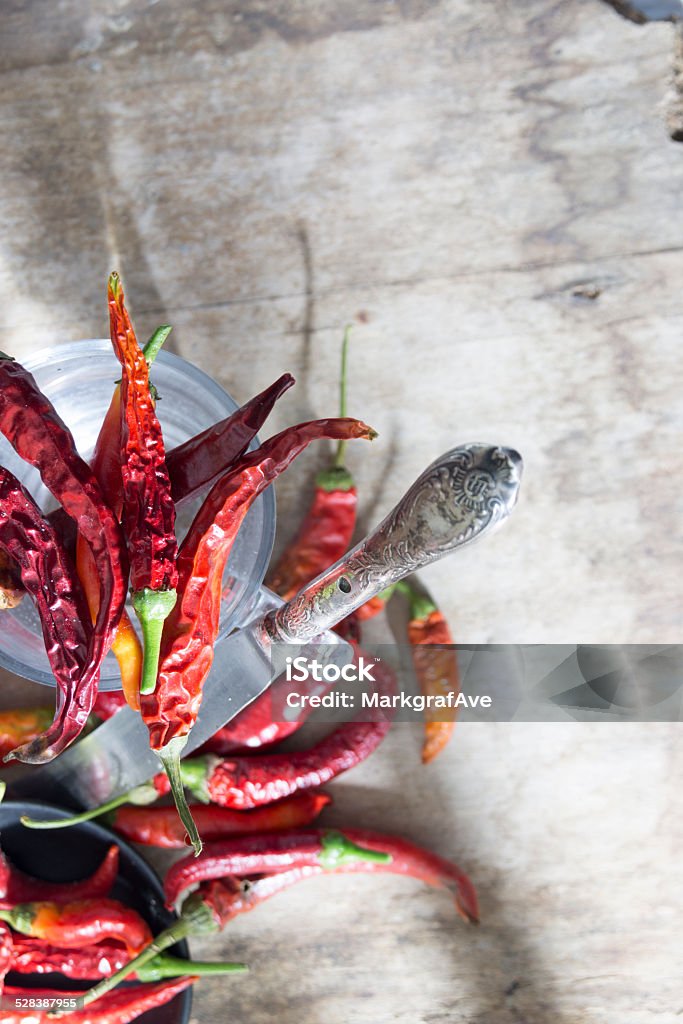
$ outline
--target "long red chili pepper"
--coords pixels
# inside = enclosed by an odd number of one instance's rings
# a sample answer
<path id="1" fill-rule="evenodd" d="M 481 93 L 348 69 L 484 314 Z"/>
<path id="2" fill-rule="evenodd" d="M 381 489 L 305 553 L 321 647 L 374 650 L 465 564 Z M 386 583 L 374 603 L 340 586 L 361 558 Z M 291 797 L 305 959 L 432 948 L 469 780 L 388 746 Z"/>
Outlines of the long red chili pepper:
<path id="1" fill-rule="evenodd" d="M 43 483 L 75 522 L 91 548 L 98 568 L 100 583 L 100 605 L 92 637 L 90 655 L 90 669 L 94 674 L 108 650 L 125 603 L 128 561 L 124 537 L 118 521 L 106 502 L 92 470 L 77 453 L 73 437 L 49 401 L 39 390 L 31 374 L 17 362 L 0 352 L 0 430 L 21 457 L 38 469 Z"/>
<path id="2" fill-rule="evenodd" d="M 24 873 L 9 862 L 4 853 L 0 850 L 0 909 L 8 909 L 15 905 L 32 901 L 70 902 L 87 899 L 105 898 L 109 895 L 117 879 L 119 860 L 119 848 L 113 844 L 92 876 L 73 882 L 50 882 L 38 879 Z"/>
<path id="3" fill-rule="evenodd" d="M 411 619 L 407 625 L 408 638 L 411 645 L 414 669 L 422 693 L 426 695 L 446 696 L 451 692 L 457 694 L 461 690 L 457 656 L 451 631 L 442 613 L 428 594 L 419 592 L 403 581 L 398 588 L 409 597 Z M 429 763 L 442 751 L 449 741 L 454 731 L 457 708 L 453 707 L 445 711 L 438 711 L 439 720 L 435 720 L 426 711 L 425 726 L 425 735 L 422 752 L 422 763 Z"/>
<path id="4" fill-rule="evenodd" d="M 143 695 L 141 701 L 142 714 L 150 733 L 151 745 L 159 754 L 170 781 L 175 802 L 196 850 L 201 849 L 201 842 L 184 799 L 179 768 L 180 755 L 199 710 L 203 685 L 213 660 L 213 648 L 219 627 L 222 576 L 234 540 L 248 510 L 260 493 L 314 440 L 322 438 L 373 438 L 376 432 L 359 421 L 348 419 L 324 419 L 291 427 L 265 442 L 259 449 L 244 456 L 236 468 L 215 484 L 197 514 L 180 549 L 177 563 L 181 598 L 169 617 L 163 638 L 162 659 L 155 693 Z"/>
<path id="5" fill-rule="evenodd" d="M 5 990 L 5 1006 L 1 1017 L 3 1024 L 54 1024 L 54 1014 L 61 1007 L 67 1012 L 69 1024 L 128 1024 L 143 1014 L 168 1003 L 197 980 L 195 975 L 152 984 L 128 987 L 110 993 L 95 1007 L 71 1011 L 71 1007 L 80 1006 L 84 993 L 77 991 L 62 991 L 43 989 L 27 990 L 8 986 Z M 16 1008 L 12 1009 L 12 1002 Z"/>
<path id="6" fill-rule="evenodd" d="M 108 898 L 93 898 L 60 903 L 50 900 L 34 900 L 0 910 L 0 919 L 8 923 L 14 930 L 30 937 L 43 939 L 49 943 L 67 948 L 78 948 L 108 939 L 121 940 L 131 955 L 135 955 L 152 941 L 152 935 L 148 925 L 135 910 L 115 900 Z"/>
<path id="7" fill-rule="evenodd" d="M 301 793 L 267 807 L 244 812 L 234 811 L 218 806 L 192 805 L 191 812 L 203 841 L 214 841 L 234 835 L 242 835 L 265 831 L 282 830 L 306 826 L 312 822 L 331 801 L 330 797 L 322 793 Z M 162 848 L 187 849 L 186 833 L 174 807 L 137 807 L 125 806 L 118 809 L 109 820 L 108 825 L 129 841 Z"/>
<path id="8" fill-rule="evenodd" d="M 388 732 L 391 724 L 387 719 L 377 721 L 343 723 L 308 750 L 267 754 L 231 759 L 219 759 L 211 755 L 189 759 L 181 764 L 181 776 L 186 786 L 199 798 L 204 798 L 223 807 L 244 810 L 269 804 L 299 791 L 313 788 L 324 784 L 363 761 L 377 748 Z"/>
<path id="9" fill-rule="evenodd" d="M 121 462 L 121 383 L 117 382 L 114 387 L 110 403 L 99 432 L 90 464 L 101 488 L 106 501 L 120 520 L 122 511 L 123 493 Z M 122 687 L 126 700 L 135 710 L 139 710 L 139 690 L 142 667 L 142 647 L 125 608 L 113 637 L 111 650 L 117 659 L 121 675 Z M 96 618 L 99 605 L 99 583 L 97 569 L 90 548 L 79 533 L 76 542 L 76 561 L 78 573 L 85 591 L 92 618 Z M 146 362 L 150 366 L 170 333 L 171 328 L 165 325 L 157 329 L 143 349 Z"/>
<path id="10" fill-rule="evenodd" d="M 276 402 L 296 382 L 291 374 L 285 373 L 266 389 L 247 402 L 228 417 L 203 431 L 170 451 L 167 455 L 167 466 L 170 479 L 172 496 L 177 507 L 229 471 L 233 465 L 245 452 L 265 422 Z"/>
<path id="11" fill-rule="evenodd" d="M 15 934 L 11 958 L 11 969 L 14 973 L 43 975 L 57 973 L 72 980 L 95 980 L 108 977 L 124 967 L 131 959 L 125 948 L 110 942 L 76 949 L 52 946 L 41 940 Z M 152 982 L 171 977 L 217 975 L 239 972 L 245 969 L 244 964 L 200 961 L 191 961 L 166 954 L 160 954 L 138 969 L 134 976 L 140 982 Z M 0 939 L 2 934 L 1 929 L 6 926 L 0 924 Z M 0 962 L 2 957 L 0 944 Z"/>
<path id="12" fill-rule="evenodd" d="M 96 695 L 99 675 L 91 660 L 93 632 L 84 595 L 75 571 L 56 534 L 46 521 L 34 500 L 10 472 L 0 466 L 0 546 L 19 568 L 23 584 L 33 600 L 39 615 L 48 658 L 60 694 L 52 724 L 38 735 L 5 754 L 5 760 L 15 758 L 32 763 L 50 760 L 79 735 L 86 723 Z"/>
<path id="13" fill-rule="evenodd" d="M 163 624 L 176 602 L 178 576 L 176 566 L 177 544 L 175 533 L 175 511 L 165 459 L 164 443 L 149 384 L 149 368 L 143 352 L 138 343 L 124 301 L 124 294 L 118 274 L 111 273 L 108 285 L 108 297 L 112 345 L 122 367 L 120 411 L 122 456 L 123 510 L 130 560 L 132 602 L 143 630 L 143 663 L 140 693 L 152 693 L 156 681 Z"/>
<path id="14" fill-rule="evenodd" d="M 288 867 L 288 858 L 294 857 L 297 863 L 308 863 L 327 868 L 354 861 L 370 861 L 378 864 L 388 862 L 388 854 L 364 848 L 350 840 L 348 836 L 337 830 L 318 830 L 314 832 L 274 833 L 262 837 L 262 843 L 257 836 L 234 840 L 238 844 L 256 844 L 256 859 L 274 860 Z M 183 905 L 182 917 L 155 938 L 153 942 L 125 967 L 109 978 L 103 980 L 85 995 L 86 1004 L 98 998 L 125 979 L 131 973 L 138 970 L 163 951 L 189 935 L 211 934 L 220 930 L 221 924 L 212 907 L 202 899 L 189 898 Z M 210 871 L 215 858 L 200 857 L 194 863 L 204 862 L 206 871 Z M 254 854 L 247 853 L 240 863 L 254 863 Z M 218 849 L 223 844 L 213 844 L 213 849 Z M 270 850 L 270 857 L 264 850 Z"/>
<path id="15" fill-rule="evenodd" d="M 467 922 L 475 923 L 479 920 L 476 894 L 472 883 L 456 864 L 402 838 L 370 831 L 344 828 L 341 835 L 355 847 L 376 852 L 377 860 L 370 857 L 317 859 L 314 852 L 325 832 L 319 830 L 309 830 L 289 835 L 258 836 L 208 845 L 199 858 L 185 858 L 173 865 L 165 878 L 166 905 L 173 906 L 188 888 L 197 884 L 232 876 L 243 877 L 264 874 L 293 872 L 290 883 L 300 880 L 296 873 L 307 868 L 306 878 L 310 873 L 385 872 L 418 878 L 430 886 L 445 888 L 453 895 L 458 912 Z M 227 907 L 229 918 L 249 907 L 242 904 L 248 899 L 249 888 L 238 892 Z M 262 888 L 265 895 L 272 895 L 266 883 Z M 200 887 L 200 895 L 207 890 Z"/>

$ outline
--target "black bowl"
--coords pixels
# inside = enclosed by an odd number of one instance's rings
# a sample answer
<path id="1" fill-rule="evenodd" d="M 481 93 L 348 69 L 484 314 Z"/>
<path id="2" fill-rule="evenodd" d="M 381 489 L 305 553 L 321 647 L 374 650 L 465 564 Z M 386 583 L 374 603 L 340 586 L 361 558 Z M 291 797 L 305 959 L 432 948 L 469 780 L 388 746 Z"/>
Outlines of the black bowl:
<path id="1" fill-rule="evenodd" d="M 111 895 L 139 912 L 156 935 L 177 919 L 165 908 L 161 883 L 146 861 L 125 842 L 97 823 L 89 822 L 51 831 L 34 830 L 24 827 L 19 820 L 23 814 L 33 818 L 54 819 L 70 817 L 71 812 L 47 804 L 9 801 L 0 805 L 0 845 L 12 864 L 27 874 L 49 882 L 68 882 L 80 880 L 94 872 L 113 843 L 119 847 L 119 874 Z M 139 1017 L 140 1024 L 188 1024 L 193 991 L 189 988 L 168 1003 Z M 30 988 L 63 988 L 73 990 L 91 987 L 94 982 L 86 983 L 62 979 L 61 975 L 23 975 L 9 973 L 6 979 L 8 985 Z M 180 942 L 168 952 L 181 957 L 189 957 L 189 951 L 186 942 Z"/>

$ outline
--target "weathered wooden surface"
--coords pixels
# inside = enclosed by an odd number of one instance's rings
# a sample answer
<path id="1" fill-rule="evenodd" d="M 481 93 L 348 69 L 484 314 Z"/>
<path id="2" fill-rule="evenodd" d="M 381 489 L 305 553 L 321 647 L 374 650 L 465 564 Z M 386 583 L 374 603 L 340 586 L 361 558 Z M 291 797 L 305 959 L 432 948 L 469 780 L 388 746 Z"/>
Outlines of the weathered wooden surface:
<path id="1" fill-rule="evenodd" d="M 288 368 L 300 383 L 273 416 L 273 427 L 335 408 L 338 345 L 343 324 L 363 313 L 352 344 L 351 407 L 381 431 L 373 450 L 349 454 L 363 497 L 364 522 L 378 519 L 431 458 L 460 440 L 490 439 L 519 446 L 527 463 L 523 501 L 504 532 L 425 574 L 464 641 L 676 642 L 680 636 L 682 409 L 680 379 L 682 149 L 667 138 L 665 102 L 674 31 L 668 24 L 637 28 L 596 0 L 508 4 L 474 2 L 158 3 L 5 3 L 0 76 L 4 144 L 0 152 L 0 348 L 19 356 L 46 344 L 105 333 L 105 273 L 120 268 L 142 333 L 163 321 L 175 324 L 174 346 L 243 399 Z M 253 965 L 249 979 L 202 984 L 194 1002 L 197 1021 L 400 1022 L 667 1024 L 680 1009 L 679 918 L 681 797 L 677 726 L 565 726 L 463 727 L 448 754 L 428 770 L 417 769 L 418 736 L 398 729 L 372 761 L 335 786 L 336 805 L 328 820 L 396 829 L 460 860 L 480 887 L 484 925 L 469 931 L 455 920 L 446 897 L 396 880 L 339 879 L 314 882 L 237 923 L 223 939 L 194 944 L 201 954 L 243 957 Z M 282 544 L 302 506 L 299 495 L 325 457 L 322 451 L 297 465 L 278 489 Z M 35 698 L 38 690 L 7 679 L 4 700 Z"/>

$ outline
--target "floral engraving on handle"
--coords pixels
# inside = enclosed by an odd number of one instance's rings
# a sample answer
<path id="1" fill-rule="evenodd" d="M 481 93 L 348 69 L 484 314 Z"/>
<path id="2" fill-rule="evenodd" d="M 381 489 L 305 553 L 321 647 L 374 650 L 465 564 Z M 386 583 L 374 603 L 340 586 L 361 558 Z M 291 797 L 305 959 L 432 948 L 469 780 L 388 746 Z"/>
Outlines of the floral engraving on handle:
<path id="1" fill-rule="evenodd" d="M 266 631 L 271 639 L 298 641 L 309 640 L 333 625 L 386 587 L 488 532 L 506 520 L 515 504 L 520 484 L 522 464 L 521 457 L 513 450 L 479 444 L 468 444 L 448 452 L 426 469 L 394 509 L 369 537 L 267 620 Z"/>

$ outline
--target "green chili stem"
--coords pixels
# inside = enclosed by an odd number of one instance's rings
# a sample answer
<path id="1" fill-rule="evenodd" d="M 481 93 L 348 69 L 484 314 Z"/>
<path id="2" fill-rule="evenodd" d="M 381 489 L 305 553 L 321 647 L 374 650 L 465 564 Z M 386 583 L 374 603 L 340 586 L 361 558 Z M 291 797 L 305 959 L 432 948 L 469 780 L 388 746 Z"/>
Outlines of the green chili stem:
<path id="1" fill-rule="evenodd" d="M 362 847 L 352 841 L 340 831 L 330 830 L 323 835 L 321 840 L 322 850 L 318 857 L 319 864 L 326 870 L 331 870 L 338 866 L 351 862 L 360 861 L 375 863 L 390 863 L 392 859 L 391 854 Z"/>
<path id="2" fill-rule="evenodd" d="M 183 786 L 189 790 L 196 799 L 205 804 L 210 803 L 210 796 L 208 790 L 208 781 L 215 767 L 222 760 L 214 755 L 206 755 L 182 760 L 180 764 L 180 775 Z"/>
<path id="3" fill-rule="evenodd" d="M 142 628 L 143 640 L 143 663 L 141 675 L 140 694 L 152 694 L 156 687 L 160 649 L 164 623 L 176 603 L 177 595 L 175 589 L 163 590 L 155 590 L 147 587 L 132 594 L 132 603 Z"/>
<path id="4" fill-rule="evenodd" d="M 154 332 L 143 348 L 143 353 L 149 368 L 154 362 L 161 348 L 172 331 L 172 326 L 168 325 L 160 325 Z"/>
<path id="5" fill-rule="evenodd" d="M 219 930 L 212 911 L 196 892 L 185 901 L 181 917 L 161 933 L 136 957 L 114 974 L 100 982 L 86 993 L 79 1001 L 79 1006 L 83 1007 L 93 1002 L 124 980 L 132 973 L 137 972 L 164 951 L 178 942 L 192 935 L 210 934 Z M 233 970 L 247 969 L 246 965 L 234 964 Z"/>
<path id="6" fill-rule="evenodd" d="M 411 619 L 418 620 L 426 620 L 430 614 L 431 614 L 439 609 L 431 597 L 426 593 L 418 590 L 404 579 L 396 584 L 396 590 L 405 596 L 409 602 Z"/>
<path id="7" fill-rule="evenodd" d="M 158 798 L 159 794 L 152 782 L 141 785 L 99 806 L 65 819 L 33 819 L 25 815 L 20 818 L 22 825 L 32 829 L 50 829 L 67 827 L 89 821 L 113 810 L 124 804 L 129 803 L 140 805 L 152 803 Z"/>
<path id="8" fill-rule="evenodd" d="M 185 797 L 180 766 L 180 759 L 181 753 L 187 742 L 187 737 L 181 736 L 170 740 L 161 750 L 157 752 L 169 780 L 172 795 L 181 820 L 185 827 L 195 852 L 195 856 L 200 855 L 202 848 L 202 842 Z"/>
<path id="9" fill-rule="evenodd" d="M 346 325 L 342 344 L 341 355 L 340 394 L 339 416 L 343 418 L 347 416 L 347 366 L 348 346 L 351 328 L 351 325 Z M 345 457 L 346 447 L 348 442 L 344 440 L 340 440 L 338 444 L 336 453 L 333 464 L 336 468 L 343 468 L 345 464 Z"/>
<path id="10" fill-rule="evenodd" d="M 145 965 L 139 966 L 136 970 L 137 979 L 142 982 L 155 982 L 167 978 L 195 975 L 199 976 L 210 975 L 220 975 L 243 972 L 248 969 L 245 964 L 233 962 L 220 962 L 192 961 L 165 954 L 160 954 Z"/>

